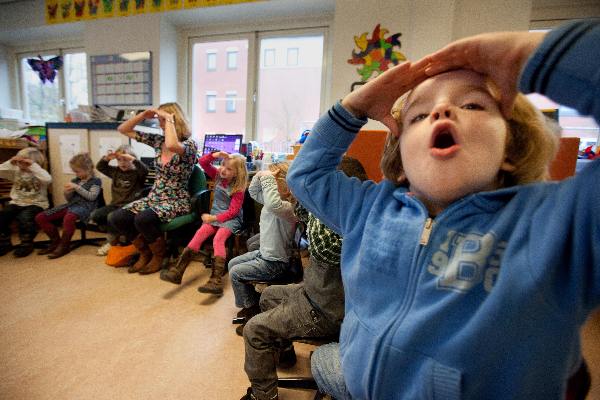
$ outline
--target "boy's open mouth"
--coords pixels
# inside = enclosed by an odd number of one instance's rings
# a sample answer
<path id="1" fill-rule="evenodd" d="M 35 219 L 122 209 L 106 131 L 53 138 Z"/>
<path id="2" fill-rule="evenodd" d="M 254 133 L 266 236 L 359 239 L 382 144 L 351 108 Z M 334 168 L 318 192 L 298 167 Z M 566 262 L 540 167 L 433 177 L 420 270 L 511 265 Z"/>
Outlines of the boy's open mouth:
<path id="1" fill-rule="evenodd" d="M 436 157 L 448 157 L 455 153 L 460 148 L 456 140 L 451 124 L 447 123 L 442 123 L 437 125 L 431 138 L 431 145 L 430 143 L 431 154 Z"/>

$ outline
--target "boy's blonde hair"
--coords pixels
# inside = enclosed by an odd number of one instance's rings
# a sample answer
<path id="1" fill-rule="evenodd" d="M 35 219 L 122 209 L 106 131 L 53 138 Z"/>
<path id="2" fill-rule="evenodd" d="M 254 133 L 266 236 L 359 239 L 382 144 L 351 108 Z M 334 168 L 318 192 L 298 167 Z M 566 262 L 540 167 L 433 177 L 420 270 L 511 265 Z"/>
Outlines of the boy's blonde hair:
<path id="1" fill-rule="evenodd" d="M 90 153 L 79 153 L 74 156 L 70 159 L 69 164 L 72 168 L 77 168 L 83 170 L 87 172 L 89 176 L 94 176 L 94 164 L 89 154 Z"/>
<path id="2" fill-rule="evenodd" d="M 132 146 L 131 146 L 127 144 L 120 145 L 115 151 L 116 154 L 127 154 L 132 156 L 137 159 L 137 155 L 133 150 Z"/>
<path id="3" fill-rule="evenodd" d="M 246 158 L 240 154 L 232 154 L 223 162 L 229 162 L 231 167 L 236 171 L 236 176 L 232 180 L 230 184 L 232 189 L 232 193 L 242 192 L 246 190 L 248 183 L 248 172 L 246 166 Z"/>
<path id="4" fill-rule="evenodd" d="M 497 188 L 507 187 L 545 180 L 549 179 L 549 166 L 556 154 L 558 147 L 558 138 L 551 131 L 545 117 L 523 94 L 519 93 L 516 98 L 512 115 L 510 119 L 506 120 L 507 128 L 507 135 L 505 153 L 505 159 L 515 168 L 511 171 L 498 170 Z M 400 138 L 388 133 L 380 165 L 385 178 L 398 185 L 405 185 L 409 184 L 404 172 L 400 151 Z M 402 132 L 402 112 L 410 92 L 408 92 L 396 101 L 392 109 L 392 115 L 398 124 L 399 131 Z M 497 89 L 490 83 L 490 91 L 495 98 L 499 98 Z"/>
<path id="5" fill-rule="evenodd" d="M 30 159 L 42 167 L 45 163 L 45 158 L 44 156 L 37 148 L 33 147 L 28 147 L 22 149 L 17 152 L 16 156 Z"/>
<path id="6" fill-rule="evenodd" d="M 288 187 L 286 179 L 289 168 L 289 162 L 275 162 L 268 166 L 269 169 L 273 174 L 276 180 L 279 189 L 281 193 L 280 194 L 283 200 L 287 201 L 293 204 L 295 204 L 296 201 Z"/>
<path id="7" fill-rule="evenodd" d="M 158 107 L 159 109 L 167 112 L 173 115 L 174 119 L 174 124 L 178 139 L 181 142 L 187 139 L 191 136 L 191 130 L 188 123 L 184 113 L 178 103 L 174 102 L 171 102 L 162 104 Z"/>

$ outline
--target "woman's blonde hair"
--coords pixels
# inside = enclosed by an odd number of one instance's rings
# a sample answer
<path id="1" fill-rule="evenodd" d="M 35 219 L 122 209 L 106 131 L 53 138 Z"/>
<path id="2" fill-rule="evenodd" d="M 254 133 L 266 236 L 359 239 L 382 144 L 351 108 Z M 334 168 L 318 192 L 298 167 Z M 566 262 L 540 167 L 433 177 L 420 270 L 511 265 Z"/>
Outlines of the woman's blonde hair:
<path id="1" fill-rule="evenodd" d="M 191 130 L 188 123 L 184 113 L 178 103 L 174 102 L 170 102 L 159 105 L 159 109 L 167 112 L 173 115 L 174 119 L 174 124 L 178 139 L 181 142 L 187 139 L 191 136 Z"/>
<path id="2" fill-rule="evenodd" d="M 558 146 L 558 137 L 552 133 L 545 116 L 520 92 L 516 98 L 512 115 L 510 119 L 506 120 L 507 128 L 507 135 L 505 153 L 505 161 L 509 162 L 515 169 L 508 171 L 500 170 L 498 174 L 497 188 L 507 187 L 545 180 L 549 179 L 549 166 L 556 154 Z M 404 172 L 400 151 L 400 138 L 388 133 L 380 165 L 385 178 L 398 185 L 405 185 L 409 184 Z M 392 115 L 398 124 L 399 132 L 403 131 L 402 118 L 402 112 L 410 92 L 397 100 L 392 109 Z M 489 83 L 490 91 L 494 97 L 498 99 L 497 90 L 493 84 Z"/>
<path id="3" fill-rule="evenodd" d="M 37 148 L 33 147 L 28 147 L 22 149 L 18 151 L 16 155 L 19 157 L 27 158 L 33 161 L 39 165 L 44 167 L 45 162 L 45 158 L 44 156 Z"/>
<path id="4" fill-rule="evenodd" d="M 248 172 L 246 166 L 246 159 L 243 155 L 239 154 L 232 154 L 223 162 L 229 162 L 231 167 L 236 171 L 236 176 L 232 180 L 230 184 L 232 189 L 232 193 L 242 192 L 246 190 L 248 183 Z"/>
<path id="5" fill-rule="evenodd" d="M 94 176 L 94 164 L 89 154 L 90 153 L 79 153 L 74 156 L 70 159 L 69 164 L 72 168 L 77 168 L 87 172 L 89 176 Z"/>
<path id="6" fill-rule="evenodd" d="M 275 162 L 268 166 L 269 169 L 273 174 L 276 180 L 282 199 L 291 203 L 295 204 L 296 201 L 291 192 L 287 184 L 286 178 L 289 168 L 289 162 Z"/>

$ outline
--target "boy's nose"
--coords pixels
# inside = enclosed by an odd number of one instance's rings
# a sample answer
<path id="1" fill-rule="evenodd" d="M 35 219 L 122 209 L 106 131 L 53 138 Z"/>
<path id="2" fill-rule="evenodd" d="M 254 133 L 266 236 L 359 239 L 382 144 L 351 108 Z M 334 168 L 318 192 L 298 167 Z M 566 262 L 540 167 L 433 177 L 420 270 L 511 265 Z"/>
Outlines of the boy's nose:
<path id="1" fill-rule="evenodd" d="M 434 120 L 438 120 L 441 118 L 450 118 L 452 114 L 451 113 L 450 109 L 447 108 L 442 110 L 437 110 L 432 113 L 432 116 Z"/>

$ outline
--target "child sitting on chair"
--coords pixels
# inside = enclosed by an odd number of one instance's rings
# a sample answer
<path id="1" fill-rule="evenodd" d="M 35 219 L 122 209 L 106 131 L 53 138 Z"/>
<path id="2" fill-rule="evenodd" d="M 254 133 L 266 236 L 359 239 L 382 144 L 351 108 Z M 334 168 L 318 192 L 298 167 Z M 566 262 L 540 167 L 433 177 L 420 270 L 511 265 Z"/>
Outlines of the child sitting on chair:
<path id="1" fill-rule="evenodd" d="M 237 154 L 231 155 L 223 151 L 206 154 L 200 160 L 200 164 L 208 176 L 215 181 L 214 188 L 214 193 L 211 211 L 201 216 L 203 223 L 180 256 L 176 264 L 168 270 L 161 273 L 161 279 L 177 284 L 181 283 L 182 277 L 192 257 L 194 252 L 198 252 L 205 240 L 214 235 L 213 244 L 214 259 L 210 278 L 206 284 L 197 288 L 200 292 L 220 295 L 223 291 L 222 279 L 225 269 L 226 251 L 225 242 L 231 235 L 242 228 L 242 209 L 248 176 L 244 157 Z M 221 157 L 224 162 L 216 169 L 211 163 Z"/>
<path id="2" fill-rule="evenodd" d="M 278 392 L 276 367 L 292 367 L 297 360 L 290 338 L 337 338 L 344 315 L 344 293 L 340 269 L 342 238 L 308 212 L 298 203 L 296 207 L 296 214 L 301 221 L 307 224 L 310 264 L 305 270 L 303 283 L 297 284 L 268 286 L 262 293 L 260 299 L 260 313 L 249 320 L 243 330 L 245 346 L 245 359 L 244 368 L 252 385 L 242 400 L 277 398 Z M 348 176 L 366 180 L 367 176 L 362 164 L 356 159 L 344 156 L 338 169 Z"/>
<path id="3" fill-rule="evenodd" d="M 0 212 L 0 256 L 12 251 L 10 223 L 17 219 L 21 243 L 13 253 L 15 257 L 24 257 L 30 254 L 34 249 L 33 241 L 37 233 L 37 228 L 34 217 L 49 206 L 47 188 L 52 179 L 49 173 L 40 166 L 44 163 L 44 157 L 38 149 L 30 147 L 21 150 L 13 157 L 0 165 L 0 177 L 4 178 L 13 182 L 10 194 L 11 201 Z"/>
<path id="4" fill-rule="evenodd" d="M 288 179 L 295 196 L 320 219 L 343 236 L 342 267 L 347 306 L 340 336 L 341 367 L 351 397 L 363 399 L 421 398 L 474 399 L 501 397 L 515 399 L 557 399 L 565 397 L 567 380 L 581 365 L 579 330 L 591 312 L 600 304 L 600 161 L 592 162 L 574 177 L 560 182 L 542 183 L 555 152 L 557 139 L 548 132 L 542 114 L 520 93 L 515 99 L 517 78 L 523 90 L 542 93 L 600 121 L 598 70 L 600 66 L 600 24 L 599 20 L 575 21 L 547 34 L 519 32 L 489 34 L 450 45 L 448 50 L 415 63 L 405 63 L 389 70 L 348 95 L 317 122 L 295 160 Z M 336 164 L 368 117 L 384 122 L 392 132 L 381 161 L 386 179 L 380 183 L 353 181 L 335 171 Z"/>
<path id="5" fill-rule="evenodd" d="M 255 280 L 266 281 L 276 280 L 289 272 L 289 260 L 292 252 L 295 230 L 297 219 L 294 213 L 295 200 L 292 196 L 287 186 L 286 179 L 289 164 L 284 162 L 270 164 L 268 170 L 258 172 L 253 178 L 248 190 L 252 198 L 263 205 L 261 212 L 259 226 L 260 226 L 259 249 L 236 257 L 229 262 L 229 269 L 236 306 L 242 309 L 238 315 L 245 316 L 247 320 L 261 310 L 258 304 L 260 297 L 253 285 L 246 282 Z M 235 331 L 240 335 L 243 324 Z"/>
<path id="6" fill-rule="evenodd" d="M 118 233 L 112 226 L 108 224 L 108 217 L 110 213 L 135 200 L 140 197 L 148 171 L 146 165 L 139 161 L 132 149 L 130 145 L 122 145 L 113 152 L 110 152 L 99 161 L 96 166 L 97 170 L 112 179 L 111 188 L 111 193 L 112 199 L 110 204 L 97 209 L 92 213 L 91 218 L 96 224 L 106 229 L 108 234 L 107 241 L 103 246 L 98 249 L 97 255 L 102 256 L 106 256 L 111 246 L 117 243 Z M 110 161 L 115 159 L 117 160 L 117 167 L 109 165 Z"/>
<path id="7" fill-rule="evenodd" d="M 94 164 L 88 153 L 81 153 L 72 157 L 69 164 L 76 177 L 64 186 L 64 195 L 67 203 L 61 205 L 39 213 L 35 218 L 37 223 L 50 239 L 49 247 L 38 252 L 39 255 L 48 254 L 48 258 L 52 259 L 62 257 L 70 251 L 70 241 L 75 229 L 76 220 L 87 221 L 91 213 L 97 206 L 98 197 L 101 191 L 102 180 L 94 176 Z M 62 238 L 53 222 L 53 221 L 62 221 Z"/>

